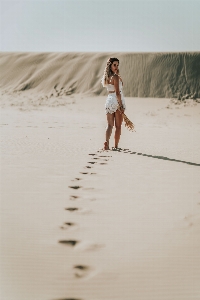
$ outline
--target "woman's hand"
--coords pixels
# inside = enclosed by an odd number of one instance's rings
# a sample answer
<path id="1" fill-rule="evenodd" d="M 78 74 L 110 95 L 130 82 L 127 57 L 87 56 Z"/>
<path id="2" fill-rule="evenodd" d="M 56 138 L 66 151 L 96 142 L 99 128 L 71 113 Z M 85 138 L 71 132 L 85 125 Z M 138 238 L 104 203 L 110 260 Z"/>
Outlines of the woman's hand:
<path id="1" fill-rule="evenodd" d="M 121 106 L 119 107 L 120 113 L 120 114 L 124 113 L 124 109 L 123 106 Z"/>

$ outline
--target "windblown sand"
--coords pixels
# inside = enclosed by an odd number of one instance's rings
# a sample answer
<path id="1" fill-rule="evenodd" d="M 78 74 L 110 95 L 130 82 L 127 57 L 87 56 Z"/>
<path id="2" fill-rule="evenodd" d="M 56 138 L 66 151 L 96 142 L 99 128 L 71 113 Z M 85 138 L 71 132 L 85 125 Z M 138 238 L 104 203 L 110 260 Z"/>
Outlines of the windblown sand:
<path id="1" fill-rule="evenodd" d="M 127 107 L 127 115 L 135 125 L 136 132 L 131 133 L 123 125 L 119 151 L 102 151 L 106 124 L 104 109 L 105 96 L 90 96 L 83 93 L 66 95 L 38 100 L 37 95 L 31 90 L 19 91 L 13 95 L 9 90 L 5 93 L 1 91 L 1 117 L 0 122 L 1 140 L 1 277 L 0 298 L 6 300 L 39 300 L 43 299 L 62 300 L 186 300 L 199 299 L 200 295 L 200 166 L 200 104 L 192 100 L 187 100 L 178 104 L 171 103 L 169 98 L 137 98 L 125 96 Z M 114 146 L 114 128 L 110 147 Z"/>

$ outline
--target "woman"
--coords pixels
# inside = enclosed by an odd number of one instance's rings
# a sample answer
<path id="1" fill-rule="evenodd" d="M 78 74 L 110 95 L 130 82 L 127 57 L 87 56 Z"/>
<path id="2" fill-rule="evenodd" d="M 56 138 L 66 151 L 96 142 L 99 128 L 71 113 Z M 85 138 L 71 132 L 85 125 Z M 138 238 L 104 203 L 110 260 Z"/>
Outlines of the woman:
<path id="1" fill-rule="evenodd" d="M 108 96 L 106 100 L 105 106 L 105 110 L 107 118 L 106 139 L 104 143 L 104 150 L 109 150 L 109 141 L 112 131 L 113 127 L 115 123 L 115 137 L 114 135 L 115 143 L 115 148 L 118 148 L 118 145 L 121 133 L 121 127 L 123 119 L 122 113 L 123 113 L 126 107 L 124 97 L 122 92 L 122 88 L 123 84 L 121 77 L 119 74 L 119 60 L 112 57 L 108 59 L 101 82 L 103 86 L 107 88 L 108 92 Z"/>

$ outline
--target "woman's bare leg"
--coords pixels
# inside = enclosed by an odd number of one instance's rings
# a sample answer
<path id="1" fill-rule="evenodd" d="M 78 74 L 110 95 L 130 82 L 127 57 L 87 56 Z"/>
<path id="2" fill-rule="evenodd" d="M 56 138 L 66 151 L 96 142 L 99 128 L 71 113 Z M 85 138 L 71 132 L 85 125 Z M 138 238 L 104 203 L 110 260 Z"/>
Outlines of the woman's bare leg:
<path id="1" fill-rule="evenodd" d="M 120 110 L 117 110 L 114 115 L 115 115 L 115 128 L 116 126 L 115 134 L 114 139 L 115 137 L 115 148 L 118 148 L 118 145 L 121 133 L 121 127 L 123 119 L 123 118 L 122 114 L 118 111 Z"/>
<path id="2" fill-rule="evenodd" d="M 106 139 L 108 149 L 109 147 L 109 140 L 112 133 L 112 129 L 114 125 L 114 112 L 113 114 L 107 113 L 107 122 L 106 135 Z M 104 144 L 104 149 L 105 147 L 105 142 Z M 107 150 L 106 148 L 105 150 Z"/>

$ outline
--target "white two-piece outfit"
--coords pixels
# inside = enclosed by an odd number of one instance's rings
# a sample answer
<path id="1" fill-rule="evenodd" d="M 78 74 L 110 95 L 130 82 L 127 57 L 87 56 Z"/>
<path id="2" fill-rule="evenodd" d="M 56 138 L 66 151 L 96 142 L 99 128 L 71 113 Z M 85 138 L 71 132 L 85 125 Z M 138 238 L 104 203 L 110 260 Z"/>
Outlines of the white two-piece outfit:
<path id="1" fill-rule="evenodd" d="M 105 112 L 106 114 L 109 113 L 111 114 L 117 111 L 119 104 L 117 98 L 116 92 L 112 93 L 109 93 L 106 100 L 105 107 Z M 122 104 L 125 111 L 126 107 L 126 106 L 124 97 L 122 89 L 123 89 L 122 82 L 123 81 L 119 80 L 119 88 L 121 96 Z M 113 91 L 115 91 L 114 85 L 110 84 L 106 84 L 106 87 L 108 92 Z M 112 80 L 112 77 L 111 78 Z"/>

